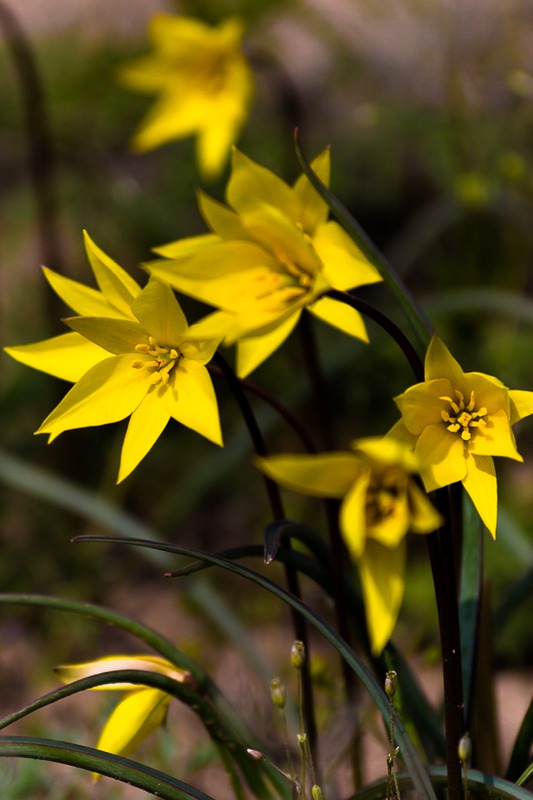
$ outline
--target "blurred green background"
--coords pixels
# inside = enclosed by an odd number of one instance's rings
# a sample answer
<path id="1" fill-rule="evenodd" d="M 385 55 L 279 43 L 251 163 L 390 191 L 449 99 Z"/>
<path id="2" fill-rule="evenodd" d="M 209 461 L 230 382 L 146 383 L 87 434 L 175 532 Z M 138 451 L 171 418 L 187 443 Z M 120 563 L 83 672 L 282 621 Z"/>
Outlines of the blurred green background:
<path id="1" fill-rule="evenodd" d="M 0 53 L 0 337 L 2 345 L 28 343 L 60 333 L 63 309 L 54 299 L 39 269 L 40 262 L 81 282 L 91 281 L 80 232 L 85 228 L 103 250 L 142 281 L 138 266 L 157 244 L 205 231 L 194 198 L 199 185 L 221 201 L 228 172 L 215 184 L 202 183 L 195 166 L 193 141 L 179 141 L 142 156 L 131 153 L 127 142 L 152 99 L 124 91 L 114 78 L 118 65 L 147 50 L 146 21 L 157 10 L 187 13 L 212 22 L 237 13 L 247 24 L 245 47 L 256 76 L 255 105 L 238 145 L 249 156 L 292 182 L 299 172 L 291 135 L 296 124 L 308 156 L 332 145 L 332 189 L 397 268 L 464 369 L 496 375 L 511 388 L 533 389 L 533 47 L 533 10 L 529 2 L 397 0 L 378 5 L 364 0 L 162 2 L 155 0 L 1 1 L 3 38 Z M 114 483 L 124 426 L 69 432 L 48 448 L 45 438 L 31 435 L 68 388 L 3 356 L 0 372 L 0 484 L 1 590 L 60 594 L 139 610 L 133 599 L 142 586 L 160 587 L 160 569 L 122 546 L 69 544 L 72 535 L 106 529 L 77 511 L 82 503 L 72 486 L 132 515 L 163 537 L 208 550 L 260 541 L 268 510 L 259 476 L 249 469 L 250 442 L 224 383 L 216 381 L 226 445 L 223 452 L 173 423 L 132 476 L 117 488 Z M 495 609 L 503 608 L 493 644 L 497 666 L 525 668 L 533 663 L 531 570 L 533 566 L 533 423 L 526 421 L 516 430 L 526 465 L 498 462 L 501 513 L 497 543 L 486 540 L 486 567 Z M 370 346 L 343 339 L 335 331 L 316 325 L 315 333 L 335 404 L 334 424 L 339 449 L 358 436 L 384 433 L 397 417 L 392 398 L 413 381 L 395 345 L 369 322 Z M 22 656 L 4 656 L 8 679 L 4 701 L 11 709 L 20 657 L 33 681 L 60 660 L 95 656 L 100 633 L 77 623 L 64 634 L 62 624 L 47 615 L 1 613 L 0 630 L 7 649 L 22 648 Z M 406 651 L 432 653 L 437 642 L 434 615 L 420 615 L 430 602 L 431 585 L 423 544 L 414 541 L 407 593 L 398 636 Z M 30 93 L 31 118 L 28 124 L 16 37 L 4 8 L 16 15 L 36 66 L 53 158 L 43 166 L 51 198 L 39 221 L 38 200 L 28 160 L 32 146 L 42 147 L 38 95 Z M 298 336 L 251 376 L 306 420 L 314 421 Z M 182 638 L 183 646 L 199 656 L 196 621 L 217 631 L 212 602 L 195 603 L 187 588 L 179 600 L 193 627 Z M 272 450 L 297 448 L 294 435 L 260 401 L 254 402 Z M 285 620 L 280 609 L 266 609 L 260 596 L 237 613 L 246 627 Z M 405 321 L 381 286 L 360 293 L 405 327 Z M 315 520 L 315 506 L 290 494 L 286 514 Z M 173 631 L 172 609 L 178 607 L 176 583 L 160 590 L 169 606 L 159 621 Z M 207 585 L 231 606 L 236 587 L 211 575 Z M 184 299 L 185 312 L 193 319 L 201 309 Z M 20 642 L 21 632 L 33 642 L 26 653 Z M 513 587 L 524 576 L 521 593 Z"/>

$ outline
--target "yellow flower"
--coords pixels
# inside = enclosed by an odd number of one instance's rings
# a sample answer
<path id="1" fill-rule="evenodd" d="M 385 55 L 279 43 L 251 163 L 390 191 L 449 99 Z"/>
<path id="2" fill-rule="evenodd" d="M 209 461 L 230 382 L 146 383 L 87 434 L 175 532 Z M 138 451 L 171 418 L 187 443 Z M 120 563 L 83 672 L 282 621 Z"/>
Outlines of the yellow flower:
<path id="1" fill-rule="evenodd" d="M 106 752 L 117 755 L 129 755 L 159 727 L 164 723 L 171 696 L 162 690 L 136 684 L 124 683 L 113 683 L 96 686 L 94 690 L 122 691 L 127 692 L 114 710 L 104 727 L 97 743 L 97 748 Z M 54 670 L 63 684 L 68 684 L 76 680 L 106 672 L 126 670 L 140 670 L 165 675 L 181 683 L 188 682 L 190 675 L 187 671 L 179 669 L 161 657 L 144 655 L 135 656 L 117 655 L 79 664 L 59 666 Z"/>
<path id="2" fill-rule="evenodd" d="M 138 91 L 158 94 L 158 99 L 141 124 L 133 140 L 133 146 L 139 151 L 147 151 L 172 140 L 197 135 L 197 154 L 201 169 L 206 176 L 216 176 L 222 168 L 247 116 L 253 92 L 252 75 L 241 50 L 242 28 L 241 22 L 234 18 L 227 19 L 215 29 L 195 19 L 158 13 L 151 21 L 148 32 L 155 52 L 121 68 L 118 76 L 127 87 Z"/>
<path id="3" fill-rule="evenodd" d="M 220 341 L 204 335 L 204 322 L 189 326 L 170 286 L 152 279 L 143 290 L 91 243 L 90 255 L 93 268 L 102 288 L 100 292 L 56 275 L 49 279 L 60 296 L 83 315 L 64 320 L 74 332 L 39 343 L 6 349 L 9 354 L 26 364 L 74 382 L 74 386 L 44 421 L 36 433 L 48 433 L 50 442 L 63 431 L 117 422 L 131 415 L 122 448 L 118 482 L 127 477 L 155 444 L 171 417 L 217 444 L 222 445 L 218 408 L 211 379 L 205 365 L 213 355 Z"/>
<path id="4" fill-rule="evenodd" d="M 389 433 L 412 446 L 419 461 L 421 474 L 426 490 L 430 491 L 461 481 L 472 500 L 482 520 L 495 538 L 497 518 L 497 486 L 493 456 L 502 456 L 521 461 L 511 426 L 523 418 L 533 413 L 533 392 L 509 389 L 495 377 L 476 372 L 465 373 L 440 339 L 433 335 L 425 360 L 425 381 L 410 388 L 394 399 L 403 417 Z"/>
<path id="5" fill-rule="evenodd" d="M 45 276 L 56 293 L 72 310 L 81 315 L 126 319 L 135 319 L 131 310 L 131 304 L 141 289 L 132 277 L 95 245 L 86 232 L 84 234 L 86 251 L 99 289 L 97 290 L 60 275 L 47 268 L 43 268 Z M 70 332 L 37 343 L 5 348 L 6 352 L 15 359 L 31 367 L 71 382 L 76 382 L 90 368 L 109 355 L 107 351 L 75 332 Z"/>
<path id="6" fill-rule="evenodd" d="M 408 531 L 425 534 L 440 526 L 440 517 L 411 475 L 418 469 L 415 456 L 397 440 L 371 438 L 353 441 L 352 452 L 337 452 L 314 455 L 276 455 L 259 459 L 255 462 L 266 475 L 287 488 L 313 496 L 342 499 L 340 518 L 341 532 L 351 555 L 357 564 L 360 574 L 372 652 L 377 655 L 383 650 L 395 627 L 404 593 L 406 548 L 404 539 Z"/>
<path id="7" fill-rule="evenodd" d="M 237 343 L 237 372 L 243 378 L 279 347 L 295 326 L 303 309 L 307 308 L 320 318 L 348 334 L 367 341 L 366 329 L 359 313 L 347 305 L 320 296 L 330 289 L 344 290 L 382 280 L 377 271 L 338 224 L 328 220 L 328 208 L 304 174 L 291 187 L 271 172 L 234 150 L 231 176 L 226 191 L 228 207 L 203 194 L 199 196 L 200 210 L 213 233 L 178 241 L 156 249 L 169 260 L 153 262 L 147 266 L 151 273 L 183 292 L 222 310 L 211 318 L 214 333 L 223 331 L 225 345 Z M 327 148 L 311 165 L 325 184 L 329 184 L 330 154 Z"/>

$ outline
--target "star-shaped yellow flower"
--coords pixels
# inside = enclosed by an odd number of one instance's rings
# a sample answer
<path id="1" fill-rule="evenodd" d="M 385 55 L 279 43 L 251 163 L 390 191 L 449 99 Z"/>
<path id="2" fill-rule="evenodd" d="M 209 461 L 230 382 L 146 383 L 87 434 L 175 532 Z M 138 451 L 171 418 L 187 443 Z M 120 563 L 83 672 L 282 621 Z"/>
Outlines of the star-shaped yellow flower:
<path id="1" fill-rule="evenodd" d="M 196 19 L 159 13 L 151 20 L 148 33 L 154 48 L 153 53 L 123 67 L 119 73 L 119 79 L 129 88 L 143 92 L 158 94 L 158 99 L 141 124 L 133 139 L 133 147 L 139 151 L 147 151 L 175 139 L 196 135 L 198 159 L 202 172 L 209 177 L 216 176 L 224 165 L 246 119 L 253 92 L 253 77 L 241 49 L 243 30 L 241 22 L 234 18 L 227 19 L 217 27 L 211 27 Z"/>
<path id="2" fill-rule="evenodd" d="M 98 685 L 94 690 L 123 691 L 125 694 L 107 721 L 98 740 L 97 748 L 106 752 L 117 755 L 129 755 L 159 727 L 164 723 L 171 696 L 162 690 L 136 684 L 122 683 Z M 62 683 L 67 684 L 79 679 L 111 671 L 136 670 L 162 674 L 182 683 L 189 680 L 190 675 L 187 671 L 179 669 L 161 657 L 145 655 L 117 655 L 79 664 L 59 666 L 55 671 Z"/>
<path id="3" fill-rule="evenodd" d="M 200 210 L 213 233 L 178 241 L 156 249 L 169 260 L 153 262 L 147 265 L 151 273 L 183 292 L 221 309 L 211 320 L 214 331 L 224 330 L 224 344 L 237 343 L 237 372 L 243 378 L 278 348 L 295 326 L 303 309 L 307 308 L 320 318 L 348 334 L 367 341 L 366 329 L 359 313 L 349 306 L 320 296 L 331 288 L 343 291 L 382 280 L 377 271 L 338 224 L 328 220 L 328 208 L 304 174 L 292 186 L 234 149 L 231 177 L 226 190 L 228 205 L 224 205 L 203 194 L 199 196 Z M 311 165 L 325 185 L 329 184 L 330 154 L 327 148 Z"/>
<path id="4" fill-rule="evenodd" d="M 287 488 L 312 496 L 342 499 L 340 518 L 341 531 L 349 551 L 359 568 L 372 651 L 376 656 L 383 650 L 395 627 L 404 593 L 406 548 L 404 539 L 408 531 L 425 534 L 439 527 L 441 518 L 412 477 L 417 468 L 416 458 L 403 444 L 392 439 L 371 438 L 352 442 L 352 451 L 327 453 L 315 455 L 275 455 L 254 461 L 266 475 Z"/>
<path id="5" fill-rule="evenodd" d="M 438 336 L 433 336 L 425 359 L 425 381 L 410 388 L 394 399 L 403 417 L 389 433 L 414 447 L 426 490 L 430 491 L 460 481 L 470 496 L 482 520 L 495 538 L 497 519 L 497 484 L 493 456 L 504 456 L 522 462 L 511 426 L 523 418 L 533 413 L 533 392 L 509 389 L 495 377 L 476 372 L 465 373 Z"/>

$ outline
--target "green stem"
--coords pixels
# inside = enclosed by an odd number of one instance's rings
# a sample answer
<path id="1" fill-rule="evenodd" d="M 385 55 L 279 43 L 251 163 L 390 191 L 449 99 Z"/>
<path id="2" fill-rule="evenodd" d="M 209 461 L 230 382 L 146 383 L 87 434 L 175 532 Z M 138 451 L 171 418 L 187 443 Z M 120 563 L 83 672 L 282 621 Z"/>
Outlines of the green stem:
<path id="1" fill-rule="evenodd" d="M 250 404 L 242 386 L 239 380 L 223 356 L 217 352 L 214 358 L 217 366 L 219 366 L 238 404 L 251 437 L 256 454 L 260 456 L 267 455 L 267 449 Z M 317 739 L 317 732 L 315 716 L 312 683 L 308 659 L 302 670 L 302 682 L 304 695 L 307 730 L 312 751 L 316 753 Z M 276 483 L 264 476 L 264 480 L 274 520 L 281 520 L 285 518 L 284 510 L 279 489 Z M 308 627 L 306 621 L 292 609 L 291 611 L 295 638 L 303 642 L 307 653 L 310 653 Z M 292 565 L 285 564 L 285 575 L 290 593 L 300 600 L 302 596 L 298 573 Z M 287 547 L 291 547 L 290 539 L 287 539 Z"/>

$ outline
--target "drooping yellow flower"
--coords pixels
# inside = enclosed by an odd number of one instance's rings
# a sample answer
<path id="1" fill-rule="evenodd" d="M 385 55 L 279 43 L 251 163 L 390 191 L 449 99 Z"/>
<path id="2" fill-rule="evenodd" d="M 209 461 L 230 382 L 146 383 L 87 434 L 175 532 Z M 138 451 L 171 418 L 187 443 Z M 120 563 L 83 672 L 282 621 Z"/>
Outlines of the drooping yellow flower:
<path id="1" fill-rule="evenodd" d="M 343 291 L 382 280 L 377 271 L 338 224 L 328 220 L 328 208 L 304 174 L 292 186 L 234 149 L 231 177 L 226 190 L 228 207 L 203 194 L 199 196 L 200 210 L 213 233 L 177 241 L 156 250 L 168 260 L 153 262 L 147 265 L 150 272 L 180 290 L 222 310 L 212 317 L 213 331 L 224 328 L 226 346 L 237 342 L 237 372 L 243 378 L 278 348 L 295 326 L 303 309 L 307 307 L 312 313 L 348 334 L 367 341 L 366 329 L 359 313 L 349 306 L 320 296 L 331 288 Z M 329 184 L 330 154 L 327 148 L 311 165 L 325 185 Z"/>
<path id="2" fill-rule="evenodd" d="M 97 686 L 93 690 L 121 691 L 126 693 L 107 721 L 99 737 L 97 748 L 106 752 L 117 755 L 129 755 L 159 727 L 164 723 L 171 696 L 160 689 L 129 683 L 111 683 Z M 118 655 L 78 664 L 59 666 L 55 671 L 62 683 L 67 684 L 77 680 L 106 672 L 126 670 L 139 670 L 165 675 L 182 684 L 190 679 L 190 673 L 175 666 L 161 657 L 145 655 L 134 656 Z"/>
<path id="3" fill-rule="evenodd" d="M 373 654 L 378 655 L 383 650 L 395 627 L 404 593 L 406 548 L 405 537 L 408 531 L 425 534 L 440 526 L 440 517 L 411 475 L 417 471 L 416 457 L 403 444 L 392 439 L 371 438 L 352 442 L 352 451 L 327 453 L 315 455 L 275 455 L 259 459 L 255 462 L 266 475 L 287 488 L 312 496 L 341 499 L 340 528 L 348 549 L 360 572 L 368 628 Z"/>
<path id="4" fill-rule="evenodd" d="M 196 19 L 159 13 L 150 21 L 148 33 L 154 49 L 153 53 L 124 66 L 118 76 L 127 87 L 138 91 L 158 94 L 158 99 L 143 121 L 133 139 L 133 147 L 139 151 L 147 151 L 175 139 L 196 135 L 198 160 L 202 171 L 208 177 L 216 176 L 224 165 L 246 119 L 253 92 L 253 77 L 241 49 L 243 28 L 239 20 L 232 18 L 226 20 L 217 27 L 211 27 Z"/>
<path id="5" fill-rule="evenodd" d="M 433 336 L 425 360 L 425 381 L 410 388 L 394 399 L 403 417 L 389 433 L 412 446 L 420 464 L 420 471 L 426 490 L 430 491 L 460 481 L 470 496 L 482 520 L 495 538 L 497 519 L 497 484 L 493 456 L 504 456 L 522 462 L 511 426 L 523 418 L 533 413 L 533 392 L 509 389 L 495 377 L 476 372 L 465 373 L 438 336 Z"/>
<path id="6" fill-rule="evenodd" d="M 43 268 L 45 276 L 57 295 L 76 313 L 82 315 L 121 319 L 135 319 L 131 310 L 131 304 L 142 289 L 131 276 L 95 245 L 86 232 L 84 232 L 85 245 L 88 258 L 98 286 L 97 290 L 65 277 L 47 268 Z M 70 332 L 37 343 L 5 348 L 6 352 L 15 359 L 31 367 L 71 382 L 75 382 L 93 366 L 110 355 L 107 351 L 75 332 Z"/>

